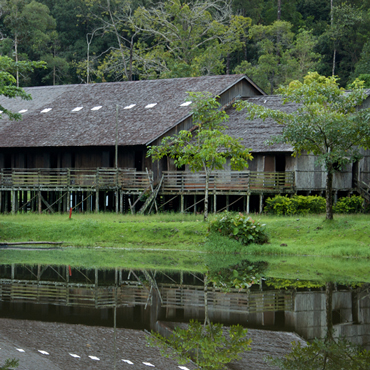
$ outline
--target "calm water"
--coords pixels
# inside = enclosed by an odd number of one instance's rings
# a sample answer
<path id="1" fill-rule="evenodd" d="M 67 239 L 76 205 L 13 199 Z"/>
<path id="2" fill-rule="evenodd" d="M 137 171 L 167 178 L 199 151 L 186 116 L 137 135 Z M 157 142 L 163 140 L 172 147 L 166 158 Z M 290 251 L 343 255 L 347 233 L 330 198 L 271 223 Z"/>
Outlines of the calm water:
<path id="1" fill-rule="evenodd" d="M 262 359 L 267 355 L 288 353 L 290 341 L 311 340 L 326 337 L 328 328 L 332 325 L 335 337 L 345 337 L 352 342 L 370 350 L 370 284 L 348 272 L 340 279 L 340 271 L 336 273 L 335 280 L 321 272 L 316 273 L 317 279 L 302 279 L 302 273 L 298 269 L 295 277 L 285 269 L 290 260 L 286 258 L 280 263 L 283 271 L 279 277 L 279 264 L 272 265 L 272 261 L 260 259 L 239 261 L 236 257 L 230 264 L 221 262 L 219 257 L 199 272 L 199 267 L 192 272 L 115 268 L 98 270 L 91 267 L 76 268 L 65 265 L 24 265 L 14 264 L 0 265 L 0 365 L 7 357 L 20 359 L 19 369 L 96 369 L 128 368 L 195 369 L 194 364 L 180 365 L 174 360 L 165 359 L 153 348 L 148 348 L 146 344 L 146 332 L 152 330 L 165 332 L 176 326 L 194 319 L 204 322 L 205 301 L 210 321 L 222 323 L 226 326 L 238 324 L 250 329 L 252 345 L 248 361 L 230 364 L 231 369 L 259 369 L 267 368 Z"/>

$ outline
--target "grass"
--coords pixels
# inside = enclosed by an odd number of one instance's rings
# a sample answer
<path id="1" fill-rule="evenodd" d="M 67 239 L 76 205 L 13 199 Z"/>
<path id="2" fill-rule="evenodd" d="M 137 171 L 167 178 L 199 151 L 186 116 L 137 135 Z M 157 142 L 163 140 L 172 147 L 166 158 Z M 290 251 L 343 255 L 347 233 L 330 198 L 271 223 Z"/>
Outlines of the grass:
<path id="1" fill-rule="evenodd" d="M 71 220 L 65 215 L 43 215 L 27 214 L 23 215 L 0 215 L 0 242 L 29 241 L 64 241 L 64 246 L 85 247 L 117 248 L 140 251 L 153 251 L 158 250 L 227 253 L 237 253 L 267 256 L 273 255 L 351 257 L 370 258 L 370 231 L 368 227 L 370 215 L 335 215 L 334 221 L 326 221 L 323 215 L 288 217 L 284 216 L 256 216 L 256 218 L 267 224 L 267 230 L 270 240 L 269 244 L 243 246 L 236 241 L 215 236 L 207 240 L 207 223 L 202 222 L 202 215 L 198 216 L 178 214 L 162 214 L 151 216 L 139 216 L 108 214 L 74 214 Z"/>

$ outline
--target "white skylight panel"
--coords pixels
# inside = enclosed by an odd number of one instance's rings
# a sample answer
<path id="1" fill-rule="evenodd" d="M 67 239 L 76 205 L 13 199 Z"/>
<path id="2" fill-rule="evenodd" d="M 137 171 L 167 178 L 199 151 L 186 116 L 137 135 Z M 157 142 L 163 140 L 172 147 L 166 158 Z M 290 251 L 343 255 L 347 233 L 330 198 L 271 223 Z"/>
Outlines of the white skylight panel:
<path id="1" fill-rule="evenodd" d="M 4 111 L 0 110 L 0 114 L 4 113 L 2 112 Z"/>
<path id="2" fill-rule="evenodd" d="M 148 362 L 141 362 L 145 365 L 150 367 L 154 367 L 156 366 Z"/>
<path id="3" fill-rule="evenodd" d="M 46 351 L 42 350 L 38 350 L 39 353 L 40 351 L 40 353 L 45 355 L 49 355 L 50 354 Z"/>
<path id="4" fill-rule="evenodd" d="M 52 108 L 46 108 L 42 110 L 41 113 L 46 113 L 52 110 Z"/>
<path id="5" fill-rule="evenodd" d="M 73 109 L 72 112 L 77 112 L 83 109 L 83 107 L 77 107 Z"/>
<path id="6" fill-rule="evenodd" d="M 80 356 L 76 354 L 70 353 L 69 354 L 69 355 L 75 358 L 80 358 Z"/>
<path id="7" fill-rule="evenodd" d="M 145 106 L 146 109 L 151 108 L 152 108 L 158 104 L 156 103 L 152 103 Z"/>
<path id="8" fill-rule="evenodd" d="M 126 109 L 130 109 L 136 106 L 136 104 L 132 104 L 130 105 L 126 106 L 122 109 L 128 110 Z"/>
<path id="9" fill-rule="evenodd" d="M 193 102 L 190 101 L 188 101 L 183 103 L 179 106 L 184 107 L 188 106 Z"/>
<path id="10" fill-rule="evenodd" d="M 19 113 L 24 113 L 28 111 L 28 109 L 23 109 L 18 112 Z"/>
<path id="11" fill-rule="evenodd" d="M 133 365 L 134 363 L 132 361 L 124 359 L 122 359 L 122 361 L 128 364 Z"/>
<path id="12" fill-rule="evenodd" d="M 89 355 L 88 357 L 93 360 L 98 361 L 100 361 L 100 357 L 99 359 L 98 357 Z"/>
<path id="13" fill-rule="evenodd" d="M 92 108 L 91 111 L 96 111 L 102 108 L 102 106 L 96 106 Z"/>
<path id="14" fill-rule="evenodd" d="M 187 367 L 183 366 L 178 366 L 179 369 L 184 370 L 189 370 Z"/>

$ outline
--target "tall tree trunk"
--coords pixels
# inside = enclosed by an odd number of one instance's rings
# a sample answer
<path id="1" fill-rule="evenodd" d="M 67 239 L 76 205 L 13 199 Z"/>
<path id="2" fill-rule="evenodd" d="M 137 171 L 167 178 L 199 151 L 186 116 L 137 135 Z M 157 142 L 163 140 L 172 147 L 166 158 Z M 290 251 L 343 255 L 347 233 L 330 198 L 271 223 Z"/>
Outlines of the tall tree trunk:
<path id="1" fill-rule="evenodd" d="M 206 221 L 208 217 L 208 198 L 209 182 L 210 174 L 208 169 L 205 170 L 206 176 L 205 192 L 204 205 L 204 221 Z"/>
<path id="2" fill-rule="evenodd" d="M 14 44 L 15 48 L 15 60 L 17 64 L 18 62 L 18 37 L 16 33 L 15 36 L 15 41 L 14 39 L 15 46 Z M 19 86 L 19 70 L 17 65 L 16 70 L 16 84 L 18 88 Z"/>
<path id="3" fill-rule="evenodd" d="M 333 330 L 332 310 L 332 300 L 334 284 L 332 282 L 328 282 L 327 284 L 326 282 L 326 316 L 327 332 L 326 334 L 325 341 L 332 341 L 334 340 L 333 336 L 334 328 Z"/>
<path id="4" fill-rule="evenodd" d="M 332 76 L 336 75 L 335 74 L 336 58 L 336 48 L 334 47 L 333 55 L 332 70 Z"/>
<path id="5" fill-rule="evenodd" d="M 333 175 L 332 168 L 328 169 L 327 168 L 326 188 L 326 219 L 328 220 L 332 220 L 333 218 L 333 197 L 332 193 L 333 179 Z"/>
<path id="6" fill-rule="evenodd" d="M 277 16 L 277 20 L 280 21 L 281 19 L 281 0 L 278 0 L 278 7 Z"/>

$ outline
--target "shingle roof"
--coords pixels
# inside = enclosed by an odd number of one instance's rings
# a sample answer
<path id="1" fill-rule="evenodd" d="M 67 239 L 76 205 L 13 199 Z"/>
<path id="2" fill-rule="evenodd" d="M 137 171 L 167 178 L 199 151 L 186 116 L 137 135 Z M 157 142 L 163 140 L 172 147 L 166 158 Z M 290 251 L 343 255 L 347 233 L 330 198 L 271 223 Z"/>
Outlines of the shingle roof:
<path id="1" fill-rule="evenodd" d="M 83 85 L 69 85 L 25 88 L 25 92 L 32 94 L 33 100 L 25 101 L 0 97 L 0 104 L 15 112 L 26 109 L 22 121 L 10 121 L 2 117 L 0 128 L 0 147 L 42 147 L 75 146 L 111 146 L 115 144 L 116 119 L 116 105 L 119 105 L 118 125 L 119 129 L 119 145 L 144 145 L 188 116 L 191 110 L 191 106 L 180 107 L 187 97 L 186 91 L 209 91 L 215 94 L 220 94 L 244 78 L 255 86 L 245 75 L 226 75 L 224 76 L 208 76 L 193 78 L 187 78 L 110 83 L 106 83 Z M 145 108 L 148 104 L 157 103 L 153 108 Z M 136 103 L 132 109 L 126 109 L 122 108 Z M 71 112 L 75 107 L 84 107 L 76 112 Z M 103 106 L 99 109 L 94 111 L 90 110 L 97 106 Z M 47 108 L 53 109 L 45 113 L 40 112 Z"/>
<path id="2" fill-rule="evenodd" d="M 228 128 L 226 132 L 228 135 L 238 138 L 242 138 L 242 142 L 246 147 L 251 148 L 253 152 L 292 152 L 293 148 L 289 145 L 281 144 L 275 144 L 271 146 L 265 144 L 265 141 L 269 139 L 273 136 L 279 135 L 282 131 L 283 127 L 271 119 L 267 119 L 264 121 L 261 119 L 248 120 L 246 117 L 246 110 L 239 112 L 232 108 L 226 111 L 229 116 L 229 121 L 227 124 Z M 280 110 L 286 112 L 294 112 L 297 108 L 297 104 L 293 103 L 282 104 L 282 97 L 275 95 L 271 96 L 265 96 L 249 98 L 248 101 L 272 109 Z"/>

